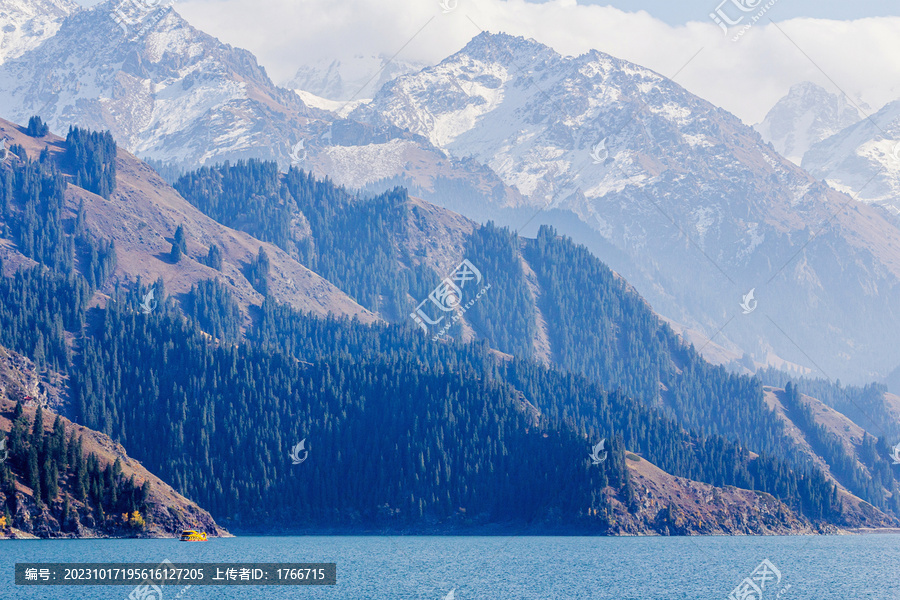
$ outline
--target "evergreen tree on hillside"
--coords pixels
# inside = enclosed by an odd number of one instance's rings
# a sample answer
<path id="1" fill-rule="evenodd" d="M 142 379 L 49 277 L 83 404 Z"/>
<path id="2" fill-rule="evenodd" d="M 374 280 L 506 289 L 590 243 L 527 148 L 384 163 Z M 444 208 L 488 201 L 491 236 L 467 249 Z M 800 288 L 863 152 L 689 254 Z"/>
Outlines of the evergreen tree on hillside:
<path id="1" fill-rule="evenodd" d="M 218 280 L 205 280 L 193 286 L 190 293 L 190 315 L 203 330 L 215 338 L 230 343 L 235 343 L 239 341 L 242 318 L 240 309 L 229 289 Z"/>
<path id="2" fill-rule="evenodd" d="M 135 511 L 146 514 L 148 509 L 149 483 L 136 484 L 133 477 L 127 479 L 123 476 L 121 462 L 103 467 L 94 454 L 84 456 L 81 436 L 76 438 L 75 428 L 71 427 L 68 436 L 61 418 L 57 414 L 51 432 L 44 432 L 41 423 L 44 410 L 39 406 L 31 424 L 19 401 L 15 407 L 11 436 L 15 441 L 9 445 L 9 457 L 0 467 L 0 489 L 6 497 L 6 508 L 12 520 L 25 517 L 19 515 L 15 481 L 19 479 L 32 490 L 34 500 L 39 507 L 47 506 L 52 514 L 58 515 L 63 531 L 68 531 L 72 522 L 79 520 L 79 510 L 70 503 L 70 496 L 86 504 L 79 509 L 82 518 L 92 515 L 101 531 L 105 530 L 104 518 L 100 515 Z"/>
<path id="3" fill-rule="evenodd" d="M 252 160 L 204 168 L 184 175 L 174 185 L 183 197 L 209 216 L 226 225 L 240 229 L 262 240 L 272 242 L 333 283 L 362 305 L 394 319 L 406 318 L 412 305 L 408 290 L 419 283 L 420 272 L 397 242 L 397 235 L 406 230 L 409 215 L 407 190 L 397 188 L 370 199 L 361 199 L 328 181 L 320 181 L 294 168 L 285 175 L 279 174 L 277 163 Z M 296 239 L 290 230 L 294 221 L 308 224 L 311 235 Z"/>
<path id="4" fill-rule="evenodd" d="M 49 126 L 43 122 L 39 116 L 33 116 L 29 118 L 26 130 L 27 135 L 37 138 L 46 136 L 49 132 Z"/>
<path id="5" fill-rule="evenodd" d="M 176 263 L 180 261 L 182 257 L 186 254 L 187 250 L 186 234 L 183 225 L 179 225 L 176 230 L 174 236 L 172 246 L 170 253 L 170 258 L 172 262 Z"/>
<path id="6" fill-rule="evenodd" d="M 203 263 L 208 266 L 221 272 L 223 263 L 222 252 L 218 245 L 214 243 L 210 245 L 207 256 L 203 259 Z"/>
<path id="7" fill-rule="evenodd" d="M 101 133 L 70 127 L 66 140 L 65 163 L 73 171 L 75 185 L 109 199 L 115 188 L 117 146 L 109 131 Z"/>
<path id="8" fill-rule="evenodd" d="M 268 289 L 269 259 L 264 249 L 260 247 L 257 255 L 249 264 L 247 268 L 247 278 L 250 283 L 258 292 L 264 296 L 268 296 Z"/>

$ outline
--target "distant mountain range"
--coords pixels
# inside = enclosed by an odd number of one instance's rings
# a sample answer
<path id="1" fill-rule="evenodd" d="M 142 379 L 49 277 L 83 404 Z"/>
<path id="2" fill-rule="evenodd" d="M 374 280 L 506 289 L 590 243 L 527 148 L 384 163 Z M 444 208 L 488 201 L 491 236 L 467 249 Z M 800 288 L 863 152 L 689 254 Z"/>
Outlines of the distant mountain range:
<path id="1" fill-rule="evenodd" d="M 301 71 L 291 84 L 314 87 L 300 94 L 275 86 L 252 56 L 191 28 L 171 7 L 156 7 L 125 32 L 113 19 L 114 4 L 109 2 L 68 15 L 56 34 L 33 49 L 0 65 L 0 112 L 19 123 L 38 113 L 58 132 L 73 124 L 108 130 L 133 154 L 181 169 L 250 157 L 276 160 L 285 170 L 291 163 L 368 195 L 403 185 L 414 195 L 482 222 L 490 220 L 534 236 L 540 223 L 549 223 L 585 245 L 627 279 L 650 303 L 702 351 L 737 370 L 766 364 L 858 382 L 884 377 L 900 363 L 900 349 L 892 341 L 900 332 L 900 237 L 893 219 L 823 185 L 814 157 L 823 137 L 853 120 L 852 109 L 812 86 L 798 86 L 760 127 L 777 142 L 775 151 L 736 118 L 646 68 L 595 51 L 569 59 L 532 40 L 485 33 L 436 66 L 423 69 L 377 57 L 317 65 Z M 369 64 L 384 82 L 371 103 L 333 106 Z M 894 180 L 882 173 L 864 191 L 884 200 Z M 794 157 L 815 142 L 804 163 L 813 176 L 780 156 L 777 149 Z M 827 180 L 841 189 L 840 178 L 866 177 L 848 166 L 837 170 Z M 741 301 L 752 290 L 759 309 L 744 315 Z M 885 140 L 878 151 L 890 167 Z"/>
<path id="2" fill-rule="evenodd" d="M 385 84 L 398 76 L 418 71 L 427 65 L 423 63 L 405 61 L 396 58 L 392 60 L 385 56 L 355 56 L 349 59 L 328 59 L 300 67 L 294 77 L 282 85 L 287 88 L 305 91 L 330 100 L 344 102 L 372 98 Z"/>
<path id="3" fill-rule="evenodd" d="M 595 51 L 569 59 L 534 41 L 503 35 L 483 34 L 437 66 L 390 81 L 369 104 L 358 107 L 349 117 L 377 127 L 396 126 L 420 135 L 458 160 L 473 160 L 487 166 L 522 197 L 506 203 L 491 202 L 477 210 L 451 195 L 415 185 L 421 165 L 404 165 L 405 178 L 422 197 L 476 217 L 492 217 L 517 229 L 537 214 L 535 222 L 551 222 L 589 248 L 630 281 L 659 312 L 761 362 L 791 361 L 833 377 L 870 378 L 886 375 L 900 359 L 890 339 L 899 332 L 897 301 L 900 251 L 897 227 L 882 212 L 852 203 L 773 151 L 752 129 L 655 72 Z M 740 299 L 753 289 L 761 311 L 749 316 L 741 314 Z M 328 150 L 332 154 L 360 158 L 362 149 L 344 147 Z"/>
<path id="4" fill-rule="evenodd" d="M 796 164 L 801 165 L 805 154 L 814 145 L 850 126 L 854 125 L 864 118 L 859 109 L 868 110 L 868 106 L 863 104 L 858 108 L 839 93 L 830 93 L 823 88 L 810 82 L 805 82 L 792 86 L 788 94 L 777 102 L 761 123 L 755 126 L 764 140 L 771 142 L 778 152 Z"/>
<path id="5" fill-rule="evenodd" d="M 834 187 L 864 202 L 883 207 L 895 216 L 900 214 L 900 99 L 886 105 L 866 119 L 861 120 L 813 146 L 804 156 L 802 165 L 813 175 L 822 178 Z"/>
<path id="6" fill-rule="evenodd" d="M 895 216 L 900 214 L 900 100 L 891 102 L 875 112 L 863 102 L 851 102 L 841 93 L 830 93 L 817 85 L 807 82 L 792 87 L 788 95 L 781 99 L 757 128 L 765 139 L 773 144 L 776 149 L 816 177 L 857 200 L 882 207 Z"/>

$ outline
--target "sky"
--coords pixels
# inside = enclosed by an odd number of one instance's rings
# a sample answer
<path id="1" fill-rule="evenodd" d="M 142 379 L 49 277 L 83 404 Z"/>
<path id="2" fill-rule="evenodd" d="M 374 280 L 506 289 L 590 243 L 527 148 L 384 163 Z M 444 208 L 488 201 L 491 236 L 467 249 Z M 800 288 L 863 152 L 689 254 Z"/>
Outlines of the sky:
<path id="1" fill-rule="evenodd" d="M 673 79 L 690 91 L 734 113 L 748 124 L 757 124 L 793 84 L 811 80 L 834 93 L 845 94 L 868 114 L 900 96 L 900 7 L 897 0 L 869 0 L 865 2 L 798 0 L 618 0 L 610 2 L 550 0 L 544 2 L 517 0 L 177 0 L 174 8 L 195 26 L 225 42 L 252 51 L 276 83 L 283 84 L 304 64 L 382 55 L 412 62 L 436 63 L 460 49 L 482 30 L 528 36 L 569 56 L 595 49 L 643 65 Z M 710 16 L 738 24 L 725 31 Z"/>
<path id="2" fill-rule="evenodd" d="M 896 0 L 867 0 L 859 2 L 828 0 L 791 0 L 779 2 L 772 10 L 772 19 L 779 20 L 798 18 L 802 17 L 824 19 L 847 20 L 869 17 L 891 16 L 900 13 L 900 8 Z M 718 3 L 705 0 L 620 0 L 613 2 L 598 0 L 587 0 L 578 4 L 591 5 L 612 6 L 625 11 L 634 12 L 642 10 L 670 25 L 683 25 L 691 21 L 705 18 L 709 12 L 715 8 Z"/>

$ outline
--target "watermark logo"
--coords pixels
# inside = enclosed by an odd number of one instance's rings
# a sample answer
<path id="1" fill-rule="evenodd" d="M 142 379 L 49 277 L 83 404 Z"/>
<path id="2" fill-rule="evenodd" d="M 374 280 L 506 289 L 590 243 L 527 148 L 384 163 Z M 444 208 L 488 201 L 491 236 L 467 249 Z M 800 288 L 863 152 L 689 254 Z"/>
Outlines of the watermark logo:
<path id="1" fill-rule="evenodd" d="M 111 15 L 112 20 L 119 25 L 123 32 L 127 35 L 129 31 L 129 27 L 140 23 L 152 12 L 162 4 L 162 0 L 124 0 L 113 8 Z M 162 19 L 165 13 L 163 12 L 158 15 L 156 19 L 145 24 L 137 33 L 138 36 L 143 33 Z"/>
<path id="2" fill-rule="evenodd" d="M 466 304 L 462 304 L 463 289 L 472 284 L 477 285 L 481 283 L 483 278 L 482 273 L 466 258 L 453 272 L 450 276 L 442 281 L 416 308 L 415 312 L 410 314 L 413 320 L 428 334 L 430 325 L 438 325 L 447 317 L 439 313 L 456 313 L 450 321 L 433 337 L 435 341 L 444 335 L 455 322 L 489 289 L 490 285 L 481 287 L 475 297 Z M 440 311 L 434 320 L 423 307 L 429 301 Z"/>
<path id="3" fill-rule="evenodd" d="M 718 6 L 713 13 L 709 13 L 711 18 L 723 31 L 727 36 L 729 26 L 739 25 L 744 19 L 747 13 L 753 12 L 762 0 L 723 0 Z M 738 12 L 730 11 L 734 14 L 738 14 L 737 18 L 732 19 L 723 6 L 730 4 L 737 8 Z"/>
<path id="4" fill-rule="evenodd" d="M 307 152 L 304 147 L 304 142 L 305 141 L 301 140 L 293 146 L 291 152 L 290 151 L 291 164 L 295 166 L 306 160 L 307 156 Z"/>
<path id="5" fill-rule="evenodd" d="M 790 590 L 792 586 L 790 583 L 783 588 L 776 594 L 776 600 L 779 600 L 782 594 Z"/>
<path id="6" fill-rule="evenodd" d="M 606 146 L 607 137 L 603 139 L 593 147 L 590 156 L 594 164 L 601 164 L 605 162 L 609 156 L 609 152 Z"/>
<path id="7" fill-rule="evenodd" d="M 446 14 L 456 9 L 458 5 L 458 0 L 441 0 L 440 5 L 440 9 L 441 7 L 443 13 Z"/>
<path id="8" fill-rule="evenodd" d="M 770 0 L 760 8 L 763 0 L 723 0 L 709 16 L 723 31 L 723 35 L 728 35 L 729 27 L 740 25 L 752 12 L 757 11 L 743 27 L 739 33 L 732 38 L 733 43 L 737 41 L 779 1 L 777 0 Z"/>
<path id="9" fill-rule="evenodd" d="M 140 306 L 141 311 L 145 314 L 149 314 L 157 307 L 157 303 L 154 299 L 155 290 L 151 288 L 148 292 L 143 298 L 142 304 Z"/>
<path id="10" fill-rule="evenodd" d="M 893 464 L 900 464 L 900 443 L 897 444 L 897 445 L 893 447 L 893 452 L 891 457 L 893 460 Z"/>
<path id="11" fill-rule="evenodd" d="M 766 559 L 728 595 L 727 600 L 762 600 L 763 594 L 767 587 L 773 587 L 779 585 L 782 579 L 782 574 L 769 559 Z M 779 595 L 786 590 L 791 586 L 787 586 L 777 594 Z"/>
<path id="12" fill-rule="evenodd" d="M 752 288 L 746 295 L 742 296 L 742 301 L 740 305 L 745 315 L 753 312 L 757 308 L 758 302 L 754 298 L 755 288 Z"/>
<path id="13" fill-rule="evenodd" d="M 152 583 L 144 583 L 139 585 L 127 596 L 127 600 L 163 600 L 163 591 L 161 587 Z"/>
<path id="14" fill-rule="evenodd" d="M 162 587 L 154 582 L 165 578 L 157 576 L 160 575 L 168 575 L 170 579 L 174 577 L 174 573 L 165 573 L 161 572 L 175 566 L 170 560 L 166 559 L 154 570 L 158 575 L 155 577 L 146 579 L 143 583 L 135 587 L 127 597 L 126 600 L 163 600 L 164 596 Z M 181 597 L 191 586 L 187 585 L 173 598 L 176 600 Z"/>
<path id="15" fill-rule="evenodd" d="M 292 461 L 292 464 L 297 465 L 303 463 L 307 459 L 309 451 L 305 449 L 305 438 L 293 447 L 289 455 Z M 300 456 L 300 452 L 304 452 L 302 458 Z"/>
<path id="16" fill-rule="evenodd" d="M 0 440 L 0 453 L 2 453 L 2 457 L 0 457 L 0 462 L 6 462 L 9 453 L 7 449 L 7 438 L 4 436 L 2 440 Z"/>
<path id="17" fill-rule="evenodd" d="M 608 453 L 604 449 L 606 440 L 604 437 L 598 444 L 593 447 L 592 452 L 589 456 L 592 460 L 592 465 L 598 465 L 605 461 L 607 458 Z"/>
<path id="18" fill-rule="evenodd" d="M 445 596 L 443 600 L 455 600 L 455 588 L 454 588 Z"/>

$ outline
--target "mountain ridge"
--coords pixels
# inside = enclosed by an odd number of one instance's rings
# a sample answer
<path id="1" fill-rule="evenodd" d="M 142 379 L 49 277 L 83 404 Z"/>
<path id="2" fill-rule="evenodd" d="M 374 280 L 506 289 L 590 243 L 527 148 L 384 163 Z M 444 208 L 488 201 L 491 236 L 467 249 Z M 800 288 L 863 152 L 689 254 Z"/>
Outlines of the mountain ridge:
<path id="1" fill-rule="evenodd" d="M 592 249 L 635 285 L 659 312 L 693 329 L 718 332 L 718 342 L 736 353 L 747 352 L 763 363 L 770 354 L 811 369 L 820 364 L 826 373 L 857 379 L 884 376 L 896 362 L 885 331 L 900 327 L 893 297 L 900 272 L 896 226 L 881 213 L 857 204 L 818 181 L 764 145 L 758 133 L 728 113 L 691 94 L 657 73 L 595 51 L 568 59 L 522 38 L 486 33 L 434 67 L 392 80 L 371 102 L 354 110 L 350 117 L 378 126 L 392 125 L 426 137 L 453 157 L 469 156 L 493 169 L 504 183 L 520 193 L 519 205 L 496 198 L 489 205 L 498 211 L 527 207 Z M 736 313 L 740 296 L 752 288 L 766 292 L 767 312 L 783 329 L 790 322 L 789 337 L 767 322 L 728 318 Z M 801 304 L 821 311 L 817 319 L 832 324 L 830 352 L 820 329 L 807 326 L 796 310 Z M 470 215 L 474 211 L 432 194 L 424 198 Z M 590 154 L 599 144 L 605 146 L 609 156 L 597 165 Z M 836 262 L 849 274 L 841 282 L 824 265 Z M 879 317 L 877 325 L 853 307 L 862 302 Z M 495 220 L 515 228 L 526 222 L 509 214 Z M 797 346 L 818 354 L 811 360 Z M 405 169 L 414 178 L 414 166 Z"/>
<path id="2" fill-rule="evenodd" d="M 766 141 L 772 143 L 776 150 L 795 164 L 800 165 L 806 152 L 815 144 L 862 120 L 863 116 L 859 109 L 848 101 L 843 95 L 829 93 L 823 88 L 810 82 L 802 82 L 791 87 L 788 94 L 779 100 L 768 113 L 763 121 L 754 127 Z M 862 110 L 868 109 L 867 105 L 862 105 Z"/>

